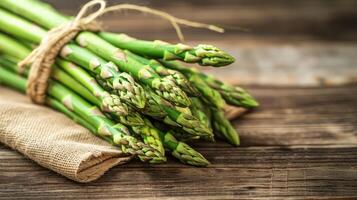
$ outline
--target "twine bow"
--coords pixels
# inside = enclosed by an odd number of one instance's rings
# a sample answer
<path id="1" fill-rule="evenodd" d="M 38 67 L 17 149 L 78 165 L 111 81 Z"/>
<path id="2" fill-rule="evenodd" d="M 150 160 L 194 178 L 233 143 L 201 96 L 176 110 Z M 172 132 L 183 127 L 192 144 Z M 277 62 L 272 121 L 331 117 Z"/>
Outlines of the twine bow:
<path id="1" fill-rule="evenodd" d="M 45 38 L 44 37 L 39 46 L 31 52 L 29 56 L 19 63 L 19 67 L 22 68 L 31 65 L 28 79 L 27 92 L 32 101 L 38 104 L 45 104 L 46 92 L 48 87 L 48 83 L 51 73 L 51 68 L 54 63 L 57 56 L 62 48 L 73 39 L 75 38 L 80 31 L 97 31 L 101 30 L 100 26 L 94 21 L 99 17 L 108 12 L 124 10 L 134 10 L 158 16 L 169 21 L 175 29 L 180 40 L 183 42 L 184 38 L 179 24 L 185 25 L 197 28 L 204 28 L 218 32 L 223 33 L 225 29 L 212 25 L 195 22 L 175 17 L 165 12 L 153 9 L 147 7 L 130 4 L 121 4 L 108 7 L 107 8 L 105 0 L 92 0 L 83 6 L 75 18 L 69 22 L 54 28 L 50 30 Z M 99 8 L 90 14 L 90 10 L 99 4 Z"/>

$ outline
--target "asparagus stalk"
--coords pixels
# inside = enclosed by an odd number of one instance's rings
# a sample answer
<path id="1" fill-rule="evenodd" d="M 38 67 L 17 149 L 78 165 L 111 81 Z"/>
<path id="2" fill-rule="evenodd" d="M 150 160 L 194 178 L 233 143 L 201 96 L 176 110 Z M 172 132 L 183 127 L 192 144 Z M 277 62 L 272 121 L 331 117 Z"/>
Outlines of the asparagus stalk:
<path id="1" fill-rule="evenodd" d="M 115 63 L 119 68 L 122 71 L 128 72 L 138 80 L 144 84 L 150 87 L 159 95 L 171 102 L 177 105 L 181 105 L 186 106 L 190 105 L 189 99 L 183 91 L 171 80 L 165 77 L 161 78 L 150 66 L 144 65 L 134 59 L 128 54 L 126 52 L 119 49 L 92 33 L 88 32 L 83 32 L 78 35 L 76 39 L 77 43 L 83 47 L 87 48 L 106 59 Z"/>
<path id="2" fill-rule="evenodd" d="M 127 116 L 118 118 L 117 116 L 112 116 L 113 119 L 123 124 L 128 126 L 131 130 L 143 139 L 144 143 L 161 153 L 160 156 L 156 157 L 155 160 L 156 163 L 162 162 L 166 161 L 166 158 L 164 154 L 165 154 L 162 142 L 159 136 L 156 132 L 151 130 L 151 129 L 145 122 L 142 115 L 136 111 L 131 109 L 130 112 L 131 113 Z"/>
<path id="3" fill-rule="evenodd" d="M 131 127 L 133 132 L 139 135 L 143 139 L 144 143 L 155 149 L 161 153 L 162 155 L 163 156 L 159 157 L 156 158 L 157 162 L 162 162 L 166 161 L 166 157 L 164 156 L 165 152 L 163 144 L 157 129 L 154 128 L 149 125 L 145 122 L 145 125 L 139 126 L 133 126 Z"/>
<path id="4" fill-rule="evenodd" d="M 211 87 L 218 91 L 222 96 L 228 104 L 247 108 L 254 108 L 259 106 L 259 103 L 246 91 L 243 88 L 231 85 L 223 82 L 210 75 L 202 74 L 204 73 L 198 73 L 202 80 L 203 80 Z"/>
<path id="5" fill-rule="evenodd" d="M 102 32 L 98 34 L 106 40 L 120 48 L 130 50 L 130 51 L 143 56 L 147 56 L 153 58 L 167 60 L 181 60 L 185 62 L 192 63 L 197 63 L 203 66 L 210 66 L 219 67 L 223 66 L 228 65 L 234 62 L 235 60 L 232 56 L 214 46 L 210 45 L 201 44 L 195 47 L 190 46 L 182 44 L 171 44 L 158 40 L 154 41 L 150 41 L 140 40 L 129 36 L 125 34 L 117 34 L 105 32 Z"/>
<path id="6" fill-rule="evenodd" d="M 212 130 L 208 129 L 206 126 L 202 125 L 198 119 L 191 115 L 178 111 L 175 106 L 174 106 L 151 90 L 149 87 L 144 87 L 147 97 L 147 101 L 146 105 L 144 109 L 140 109 L 139 111 L 144 114 L 150 116 L 167 124 L 178 127 L 182 127 L 183 130 L 190 134 L 194 136 L 205 136 L 211 140 L 213 140 L 213 135 Z M 111 90 L 107 86 L 106 89 Z"/>
<path id="7" fill-rule="evenodd" d="M 7 70 L 0 64 L 0 84 L 6 85 L 19 91 L 25 93 L 26 91 L 26 87 L 27 83 L 26 79 L 23 78 L 19 76 L 14 75 L 11 71 Z"/>
<path id="8" fill-rule="evenodd" d="M 143 108 L 145 105 L 145 95 L 143 94 L 143 90 L 132 78 L 129 74 L 118 72 L 117 67 L 113 63 L 105 61 L 99 57 L 85 49 L 73 44 L 68 44 L 63 49 L 60 55 L 65 58 L 96 74 L 104 80 L 116 93 L 124 101 L 139 108 Z M 42 38 L 46 37 L 47 32 L 41 28 L 21 18 L 2 9 L 0 9 L 0 30 L 1 30 L 10 34 L 27 40 L 34 43 L 40 43 Z M 28 0 L 21 2 L 26 4 L 31 1 Z M 0 5 L 1 7 L 5 1 L 0 1 Z M 76 51 L 73 52 L 72 48 L 76 48 Z"/>
<path id="9" fill-rule="evenodd" d="M 231 105 L 244 107 L 247 108 L 254 108 L 260 105 L 247 91 L 239 87 L 236 87 L 218 80 L 212 76 L 210 76 L 200 72 L 196 69 L 184 66 L 177 62 L 171 61 L 165 61 L 161 60 L 165 67 L 178 71 L 184 74 L 188 77 L 196 76 L 190 81 L 197 81 L 194 83 L 196 86 L 203 82 L 204 82 L 204 85 L 208 85 L 212 90 L 217 92 L 210 92 L 209 88 L 207 90 L 203 90 L 207 88 L 202 85 L 200 91 L 205 98 L 209 100 L 215 99 L 218 95 L 214 93 L 220 92 L 219 93 L 227 103 Z M 216 97 L 210 97 L 214 95 Z M 216 107 L 220 107 L 218 104 Z"/>
<path id="10" fill-rule="evenodd" d="M 154 125 L 155 127 L 161 131 L 165 132 L 169 132 L 176 138 L 181 141 L 185 141 L 196 140 L 200 139 L 200 136 L 188 134 L 179 127 L 177 127 L 162 123 L 161 121 L 157 120 L 154 118 L 152 118 L 151 121 Z"/>
<path id="11" fill-rule="evenodd" d="M 214 132 L 217 136 L 222 137 L 232 144 L 232 145 L 239 146 L 240 144 L 239 136 L 236 130 L 231 124 L 227 118 L 226 120 L 226 118 L 223 111 L 214 108 L 210 108 L 212 109 L 212 123 L 214 131 Z"/>
<path id="12" fill-rule="evenodd" d="M 104 83 L 111 88 L 113 93 L 119 96 L 122 100 L 131 105 L 138 108 L 144 108 L 146 100 L 143 89 L 139 84 L 135 82 L 133 78 L 127 73 L 122 73 L 118 72 L 117 66 L 111 62 L 107 62 L 93 53 L 86 49 L 78 46 L 74 44 L 67 44 L 62 50 L 60 55 L 64 58 L 73 62 L 95 73 L 99 79 L 103 80 Z"/>
<path id="13" fill-rule="evenodd" d="M 77 65 L 71 62 L 58 58 L 56 60 L 57 65 L 63 70 L 69 74 L 73 77 L 84 86 L 96 97 L 102 102 L 101 110 L 104 112 L 115 114 L 117 116 L 122 116 L 127 115 L 128 113 L 128 109 L 127 105 L 123 102 L 119 96 L 115 94 L 111 94 L 104 90 L 90 74 L 86 71 Z M 124 113 L 120 114 L 120 111 L 126 111 L 125 115 Z"/>
<path id="14" fill-rule="evenodd" d="M 84 87 L 74 79 L 65 72 L 61 70 L 58 67 L 54 66 L 53 67 L 52 73 L 51 77 L 63 84 L 74 91 L 78 94 L 85 98 L 88 101 L 93 104 L 98 106 L 99 108 L 102 105 L 100 101 L 91 93 Z M 130 126 L 139 126 L 144 125 L 144 121 L 138 113 L 132 111 L 128 114 L 127 112 L 125 116 L 117 112 L 113 113 L 111 113 L 116 120 L 117 121 L 123 124 Z M 1 64 L 6 68 L 14 72 L 18 73 L 18 66 L 2 56 L 1 58 L 0 56 L 0 64 Z M 27 73 L 25 70 L 25 75 L 27 78 Z M 124 103 L 125 109 L 128 109 L 125 105 Z M 17 59 L 13 59 L 11 60 L 15 60 Z"/>
<path id="15" fill-rule="evenodd" d="M 92 132 L 96 132 L 96 129 L 90 124 L 82 118 L 69 110 L 62 104 L 56 100 L 50 97 L 49 96 L 46 100 L 47 104 L 48 105 L 53 108 L 63 113 L 73 120 L 74 121 L 81 125 L 85 127 Z M 155 137 L 159 137 L 158 133 L 157 133 L 151 130 L 149 131 L 147 131 L 146 130 L 142 132 L 144 132 L 149 135 L 147 136 L 149 137 L 143 138 L 144 142 L 147 141 L 147 143 L 156 143 L 154 142 L 156 141 L 151 139 L 151 135 L 158 135 Z M 156 157 L 152 159 L 154 160 L 149 161 L 152 163 L 160 163 L 167 160 L 166 159 L 165 157 Z M 164 151 L 163 148 L 161 141 L 160 143 L 156 144 L 158 147 L 159 145 L 163 152 Z M 150 128 L 151 127 L 147 128 L 150 129 Z"/>
<path id="16" fill-rule="evenodd" d="M 118 123 L 116 124 L 104 116 L 96 106 L 93 106 L 64 86 L 55 81 L 51 81 L 48 90 L 48 94 L 64 105 L 69 110 L 80 116 L 97 129 L 96 130 L 95 134 L 100 137 L 121 148 L 122 152 L 134 155 L 138 155 L 142 161 L 149 161 L 153 160 L 155 163 L 155 159 L 159 153 L 155 150 L 139 141 L 131 135 L 129 131 L 125 126 Z M 19 76 L 1 67 L 0 70 L 0 82 L 4 84 L 18 89 L 23 92 L 25 92 L 26 84 L 26 79 Z"/>
<path id="17" fill-rule="evenodd" d="M 145 119 L 146 122 L 158 132 L 162 140 L 165 147 L 166 148 L 170 151 L 172 155 L 178 159 L 183 163 L 188 164 L 195 166 L 206 166 L 210 164 L 209 161 L 204 158 L 201 154 L 185 143 L 181 141 L 179 141 L 173 136 L 172 131 L 162 131 L 156 128 L 155 127 L 149 119 Z"/>
<path id="18" fill-rule="evenodd" d="M 95 127 L 94 127 L 89 123 L 85 120 L 73 112 L 72 112 L 69 110 L 62 104 L 58 101 L 50 97 L 49 96 L 46 100 L 47 105 L 48 105 L 53 108 L 66 115 L 74 121 L 79 124 L 91 131 L 93 133 L 97 132 L 96 131 Z M 151 161 L 150 159 L 150 163 L 160 163 L 167 160 L 166 159 L 165 157 L 153 157 Z M 111 140 L 106 140 L 111 143 L 112 143 Z"/>
<path id="19" fill-rule="evenodd" d="M 194 97 L 191 98 L 192 103 L 190 107 L 192 113 L 196 118 L 200 120 L 201 124 L 203 124 L 209 128 L 210 129 L 212 129 L 211 121 L 210 116 L 210 111 L 208 107 L 204 105 L 200 98 Z"/>
<path id="20" fill-rule="evenodd" d="M 9 36 L 4 34 L 0 32 L 0 46 L 1 50 L 0 51 L 3 51 L 10 55 L 11 55 L 15 58 L 20 59 L 22 59 L 28 55 L 29 50 L 24 46 L 19 43 L 15 40 L 11 39 Z"/>
<path id="21" fill-rule="evenodd" d="M 201 154 L 185 143 L 177 140 L 174 137 L 170 132 L 168 132 L 164 135 L 162 135 L 164 142 L 168 144 L 167 147 L 171 151 L 173 156 L 180 160 L 182 163 L 189 164 L 195 166 L 206 166 L 210 164 L 209 161 L 204 158 Z"/>
<path id="22" fill-rule="evenodd" d="M 222 109 L 226 106 L 226 102 L 225 101 L 220 94 L 220 93 L 210 87 L 198 76 L 194 74 L 189 76 L 189 79 L 201 93 L 202 95 L 202 99 L 208 104 L 220 109 Z"/>
<path id="23" fill-rule="evenodd" d="M 88 101 L 96 105 L 100 106 L 101 104 L 98 100 L 97 98 L 96 98 L 85 88 L 70 76 L 66 73 L 60 70 L 55 66 L 53 66 L 53 71 L 52 69 L 51 77 L 55 80 L 59 81 L 61 83 L 74 91 L 79 95 L 84 98 Z M 14 63 L 6 58 L 7 57 L 0 56 L 0 64 L 5 68 L 15 73 L 17 73 L 21 75 L 21 73 L 19 73 L 19 67 Z M 27 78 L 28 76 L 28 70 L 25 70 L 22 76 Z"/>
<path id="24" fill-rule="evenodd" d="M 88 129 L 90 132 L 94 133 L 96 132 L 96 128 L 89 123 L 81 117 L 68 109 L 61 103 L 55 99 L 51 97 L 47 97 L 46 100 L 46 104 L 56 110 L 64 114 L 70 118 L 77 123 Z"/>
<path id="25" fill-rule="evenodd" d="M 146 94 L 147 101 L 144 109 L 140 110 L 140 112 L 144 114 L 152 117 L 156 119 L 166 119 L 164 118 L 170 119 L 167 117 L 168 115 L 155 100 L 150 94 L 149 92 L 145 92 Z"/>
<path id="26" fill-rule="evenodd" d="M 85 31 L 79 34 L 76 38 L 76 42 L 81 46 L 89 49 L 109 61 L 111 61 L 117 65 L 121 71 L 129 73 L 138 80 L 154 89 L 155 92 L 164 98 L 178 105 L 188 106 L 190 103 L 188 98 L 184 92 L 170 80 L 162 78 L 149 67 L 144 65 L 127 55 L 120 49 L 112 45 L 93 33 Z M 49 5 L 30 0 L 21 2 L 21 5 L 12 0 L 0 1 L 0 6 L 12 11 L 48 29 L 50 29 L 65 23 L 69 22 L 70 19 L 62 15 L 50 7 Z"/>
<path id="27" fill-rule="evenodd" d="M 190 134 L 194 136 L 203 136 L 209 139 L 210 140 L 214 140 L 212 131 L 204 125 L 200 123 L 198 119 L 191 115 L 178 111 L 174 106 L 170 104 L 166 101 L 161 98 L 153 92 L 148 89 L 147 92 L 149 92 L 151 97 L 156 101 L 157 105 L 159 105 L 162 110 L 164 110 L 169 118 L 169 120 L 168 121 L 166 117 L 164 120 L 160 119 L 163 121 L 168 124 L 172 125 L 179 126 L 185 131 Z"/>
<path id="28" fill-rule="evenodd" d="M 73 90 L 82 95 L 84 95 L 80 93 L 86 92 L 85 96 L 82 96 L 92 103 L 98 105 L 104 113 L 105 112 L 112 113 L 119 116 L 123 116 L 128 114 L 128 109 L 126 105 L 121 102 L 119 98 L 115 95 L 110 95 L 108 92 L 104 91 L 86 71 L 77 69 L 75 65 L 66 61 L 60 60 L 57 59 L 59 64 L 68 71 L 82 83 L 88 87 L 84 88 L 79 84 L 73 84 L 66 80 L 58 79 L 57 80 L 71 88 Z M 4 34 L 0 33 L 1 43 L 6 44 L 0 46 L 0 51 L 5 53 L 13 57 L 13 61 L 18 62 L 26 57 L 31 51 L 18 42 Z M 57 78 L 62 77 L 67 77 L 68 75 L 61 70 L 56 66 L 54 66 L 53 73 Z M 21 74 L 25 72 L 21 69 L 16 66 L 16 71 Z M 87 88 L 91 88 L 89 91 L 94 95 L 88 94 Z"/>
<path id="29" fill-rule="evenodd" d="M 154 71 L 162 77 L 167 77 L 171 80 L 183 90 L 187 93 L 193 96 L 199 96 L 200 94 L 197 90 L 186 78 L 183 74 L 175 70 L 167 69 L 166 67 L 162 66 L 162 64 L 157 61 L 153 59 L 147 59 L 143 57 L 130 52 L 130 51 L 125 50 L 126 54 L 129 55 L 138 61 L 145 65 L 147 65 L 151 67 Z"/>
<path id="30" fill-rule="evenodd" d="M 151 163 L 160 163 L 166 161 L 164 154 L 164 150 L 159 136 L 155 133 L 151 133 L 149 129 L 145 129 L 145 125 L 143 120 L 139 114 L 135 112 L 130 112 L 127 116 L 117 115 L 113 115 L 116 120 L 115 121 L 129 126 L 137 133 L 143 138 L 144 143 L 161 153 L 155 155 L 157 156 L 152 158 Z M 59 81 L 68 87 L 72 89 L 85 98 L 90 102 L 96 105 L 100 105 L 100 102 L 85 88 L 75 80 L 66 73 L 54 66 L 51 77 Z M 1 64 L 12 71 L 17 72 L 17 65 L 5 59 L 0 57 L 0 64 Z"/>
<path id="31" fill-rule="evenodd" d="M 220 109 L 222 109 L 226 106 L 226 102 L 225 101 L 222 97 L 219 92 L 212 88 L 208 85 L 199 77 L 197 73 L 194 73 L 194 70 L 192 69 L 187 68 L 183 66 L 178 62 L 172 61 L 168 61 L 160 60 L 160 61 L 165 67 L 179 71 L 183 73 L 191 82 L 197 89 L 201 94 L 204 101 L 208 104 L 216 107 Z"/>
<path id="32" fill-rule="evenodd" d="M 172 151 L 172 155 L 178 158 L 181 162 L 192 165 L 197 166 L 205 166 L 209 164 L 209 163 L 201 154 L 197 152 L 186 144 L 182 142 L 177 142 L 172 135 L 168 132 L 161 132 L 154 127 L 146 126 L 146 131 L 152 135 L 156 135 L 159 137 L 161 137 L 164 142 L 165 147 Z M 63 113 L 81 125 L 89 129 L 92 133 L 96 131 L 94 127 L 79 116 L 69 110 L 59 102 L 53 98 L 49 97 L 46 101 L 48 105 L 57 110 Z"/>

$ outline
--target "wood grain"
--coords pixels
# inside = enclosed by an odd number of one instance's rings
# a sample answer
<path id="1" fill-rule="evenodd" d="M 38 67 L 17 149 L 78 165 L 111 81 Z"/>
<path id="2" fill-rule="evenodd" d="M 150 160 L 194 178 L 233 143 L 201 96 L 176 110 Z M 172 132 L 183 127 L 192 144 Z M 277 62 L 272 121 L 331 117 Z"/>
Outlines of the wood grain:
<path id="1" fill-rule="evenodd" d="M 126 3 L 134 3 L 160 9 L 170 13 L 176 16 L 208 23 L 212 23 L 226 27 L 227 31 L 226 35 L 234 36 L 277 37 L 285 37 L 290 38 L 301 37 L 313 39 L 340 41 L 338 40 L 346 40 L 357 41 L 357 13 L 354 11 L 357 6 L 357 1 L 351 0 L 291 0 L 287 1 L 281 0 L 226 0 L 221 2 L 213 0 L 205 0 L 204 2 L 196 0 L 172 0 L 168 1 L 156 0 L 107 0 L 109 4 Z M 103 18 L 108 28 L 114 31 L 120 31 L 142 37 L 169 39 L 177 39 L 170 24 L 158 18 L 133 12 L 123 12 L 126 14 L 109 14 Z M 79 7 L 89 0 L 46 0 L 64 12 L 70 14 L 74 14 L 78 12 Z M 191 39 L 196 38 L 200 39 L 209 38 L 221 38 L 218 34 L 198 29 L 185 29 L 185 33 Z M 250 31 L 242 31 L 242 27 Z"/>
<path id="2" fill-rule="evenodd" d="M 204 43 L 212 44 L 231 53 L 238 61 L 229 67 L 210 70 L 214 74 L 223 79 L 235 83 L 262 85 L 316 86 L 325 85 L 343 85 L 357 82 L 357 11 L 357 1 L 349 0 L 291 0 L 287 1 L 281 0 L 226 0 L 222 3 L 211 0 L 203 2 L 192 0 L 172 0 L 168 1 L 148 0 L 108 0 L 109 4 L 122 3 L 134 3 L 163 10 L 176 16 L 207 23 L 213 23 L 224 27 L 228 30 L 224 35 L 200 29 L 184 28 L 184 33 L 188 42 L 193 45 Z M 178 42 L 177 36 L 170 24 L 156 17 L 128 11 L 123 13 L 109 14 L 101 18 L 107 30 L 126 33 L 139 38 L 167 40 L 171 42 Z M 46 0 L 63 12 L 69 14 L 74 15 L 87 0 L 74 1 L 70 0 Z M 249 29 L 249 31 L 242 31 L 239 27 Z"/>
<path id="3" fill-rule="evenodd" d="M 291 147 L 247 147 L 234 149 L 230 148 L 199 148 L 214 164 L 207 168 L 195 168 L 179 164 L 171 160 L 165 164 L 154 166 L 145 165 L 138 162 L 133 162 L 123 166 L 114 168 L 98 181 L 84 185 L 72 182 L 52 172 L 42 168 L 12 151 L 1 148 L 0 155 L 2 159 L 0 178 L 0 199 L 32 198 L 41 199 L 109 199 L 122 198 L 145 199 L 150 198 L 165 199 L 169 198 L 186 199 L 238 199 L 277 198 L 284 199 L 309 198 L 316 199 L 344 197 L 357 197 L 357 175 L 356 171 L 357 159 L 356 153 L 357 147 L 340 147 L 336 146 L 316 147 Z"/>
<path id="4" fill-rule="evenodd" d="M 357 46 L 354 42 L 349 44 L 341 42 L 305 42 L 271 41 L 267 40 L 261 41 L 257 41 L 252 39 L 247 41 L 227 38 L 223 41 L 202 41 L 213 44 L 223 49 L 233 55 L 237 61 L 230 66 L 223 68 L 200 68 L 203 70 L 214 75 L 223 80 L 236 84 L 287 86 L 300 86 L 304 87 L 309 86 L 342 85 L 357 83 Z M 191 44 L 197 44 L 197 42 L 191 42 Z"/>
<path id="5" fill-rule="evenodd" d="M 134 161 L 126 165 L 114 168 L 97 181 L 87 184 L 78 184 L 39 166 L 16 152 L 0 144 L 0 199 L 8 200 L 15 199 L 357 199 L 357 85 L 345 86 L 351 83 L 356 83 L 357 13 L 357 1 L 351 0 L 230 0 L 220 1 L 172 0 L 168 1 L 156 0 L 108 0 L 109 4 L 120 3 L 135 3 L 164 10 L 176 16 L 223 26 L 228 30 L 225 35 L 194 29 L 183 29 L 189 44 L 211 43 L 229 52 L 237 58 L 237 62 L 230 67 L 217 69 L 204 69 L 229 82 L 255 86 L 248 88 L 261 104 L 260 108 L 234 121 L 235 126 L 241 135 L 242 146 L 237 148 L 232 147 L 222 142 L 192 144 L 195 148 L 204 154 L 213 164 L 207 168 L 195 168 L 181 164 L 171 157 L 167 163 L 160 165 L 149 165 Z M 108 30 L 124 32 L 134 36 L 146 39 L 160 39 L 177 42 L 176 36 L 170 24 L 157 18 L 140 14 L 110 14 L 102 18 Z M 87 0 L 45 0 L 67 14 L 74 15 Z M 345 85 L 338 88 L 330 85 Z M 250 29 L 242 32 L 241 27 Z"/>
<path id="6" fill-rule="evenodd" d="M 195 199 L 320 199 L 357 198 L 357 104 L 357 87 L 313 88 L 271 88 L 263 87 L 248 88 L 263 103 L 261 108 L 239 119 L 234 122 L 241 135 L 243 147 L 235 148 L 221 142 L 212 144 L 208 143 L 194 144 L 195 148 L 204 154 L 213 164 L 207 168 L 198 168 L 182 165 L 170 157 L 167 163 L 159 165 L 149 165 L 134 161 L 126 165 L 114 168 L 97 181 L 85 185 L 72 182 L 36 164 L 4 146 L 0 146 L 0 199 L 74 199 Z"/>

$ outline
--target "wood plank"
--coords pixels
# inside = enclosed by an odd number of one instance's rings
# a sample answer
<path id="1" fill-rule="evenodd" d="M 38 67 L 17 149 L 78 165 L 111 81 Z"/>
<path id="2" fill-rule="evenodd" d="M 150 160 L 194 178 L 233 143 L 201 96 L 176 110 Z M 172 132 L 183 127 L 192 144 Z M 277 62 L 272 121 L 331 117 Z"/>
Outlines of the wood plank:
<path id="1" fill-rule="evenodd" d="M 341 145 L 357 145 L 357 87 L 352 86 L 348 87 L 305 88 L 298 88 L 288 87 L 284 88 L 280 87 L 273 88 L 259 87 L 248 87 L 249 91 L 253 94 L 262 105 L 256 110 L 233 121 L 241 137 L 241 142 L 243 146 L 309 145 L 332 145 L 336 144 Z M 215 146 L 219 144 L 202 144 L 204 146 L 210 145 Z"/>
<path id="2" fill-rule="evenodd" d="M 288 37 L 305 36 L 313 39 L 328 40 L 352 40 L 356 41 L 357 37 L 356 20 L 357 16 L 355 9 L 357 6 L 357 2 L 352 0 L 331 0 L 327 1 L 323 0 L 292 0 L 288 1 L 280 0 L 225 0 L 224 3 L 212 0 L 203 2 L 192 0 L 179 1 L 181 0 L 160 1 L 156 0 L 134 0 L 128 1 L 108 0 L 109 4 L 128 2 L 152 7 L 164 10 L 176 16 L 203 22 L 217 24 L 226 27 L 228 35 L 253 35 L 257 37 L 272 37 L 279 36 Z M 109 14 L 103 18 L 110 30 L 120 31 L 136 35 L 142 37 L 150 37 L 167 39 L 172 38 L 176 39 L 170 24 L 150 15 L 134 14 L 119 14 L 115 15 Z M 88 0 L 80 0 L 76 1 L 68 0 L 46 0 L 64 12 L 72 15 L 78 12 L 79 7 L 84 4 Z M 219 35 L 205 31 L 191 29 L 184 32 L 192 38 L 206 38 L 219 37 Z M 237 27 L 244 27 L 249 29 L 249 32 L 242 31 Z"/>
<path id="3" fill-rule="evenodd" d="M 335 144 L 350 144 L 357 145 L 357 87 L 351 86 L 352 87 L 334 88 L 275 88 L 269 89 L 263 88 L 251 90 L 252 94 L 261 102 L 261 107 L 256 111 L 244 117 L 240 120 L 235 121 L 235 125 L 242 137 L 243 145 L 290 145 Z"/>
<path id="4" fill-rule="evenodd" d="M 143 1 L 139 0 L 130 2 L 162 9 L 177 16 L 220 25 L 228 27 L 227 32 L 223 35 L 200 29 L 184 29 L 189 44 L 207 43 L 215 45 L 231 54 L 236 58 L 237 62 L 228 67 L 209 70 L 220 78 L 236 83 L 262 85 L 297 85 L 304 86 L 339 85 L 357 83 L 357 72 L 356 68 L 357 62 L 357 32 L 356 25 L 357 12 L 353 9 L 357 7 L 357 1 L 345 0 L 332 0 L 328 1 L 320 0 L 293 0 L 288 2 L 279 0 L 256 0 L 252 1 L 240 0 L 234 1 L 230 0 L 220 4 L 215 1 L 205 1 L 204 5 L 191 0 L 185 1 Z M 152 16 L 126 12 L 118 14 L 109 14 L 101 19 L 108 30 L 127 33 L 136 37 L 147 39 L 158 39 L 179 42 L 170 24 Z M 49 2 L 65 13 L 74 14 L 86 0 L 73 2 L 68 0 L 61 1 L 51 0 Z M 250 29 L 247 33 L 236 28 L 243 27 Z M 121 1 L 108 1 L 112 4 Z"/>
<path id="5" fill-rule="evenodd" d="M 332 146 L 307 148 L 303 147 L 253 147 L 231 148 L 199 148 L 214 164 L 207 168 L 196 168 L 182 165 L 171 160 L 167 163 L 159 165 L 145 165 L 137 161 L 113 169 L 107 173 L 100 180 L 85 185 L 72 182 L 54 173 L 42 168 L 15 152 L 2 148 L 0 150 L 1 163 L 0 180 L 0 199 L 34 198 L 39 199 L 114 199 L 118 198 L 129 199 L 204 199 L 272 199 L 276 198 L 287 199 L 310 198 L 314 199 L 337 198 L 348 198 L 357 197 L 357 175 L 356 171 L 357 161 L 356 147 L 336 147 Z"/>
<path id="6" fill-rule="evenodd" d="M 250 1 L 242 0 L 234 1 L 230 0 L 220 4 L 215 1 L 205 1 L 204 5 L 191 0 L 185 1 L 145 1 L 139 0 L 130 2 L 162 9 L 178 16 L 209 23 L 214 23 L 228 27 L 227 32 L 223 35 L 200 29 L 185 29 L 184 32 L 187 36 L 188 43 L 195 45 L 202 43 L 212 44 L 232 54 L 238 61 L 228 67 L 209 70 L 220 78 L 236 83 L 262 85 L 296 85 L 305 86 L 338 85 L 357 83 L 357 46 L 356 13 L 357 1 L 345 0 L 331 0 L 327 1 L 321 0 L 293 0 L 288 2 L 280 0 L 258 0 Z M 160 19 L 148 15 L 128 13 L 110 14 L 102 18 L 109 31 L 124 32 L 139 38 L 168 40 L 172 42 L 179 42 L 170 24 Z M 75 14 L 79 8 L 86 0 L 79 1 L 61 0 L 48 0 L 59 10 L 69 14 Z M 246 32 L 236 29 L 240 26 L 251 30 Z M 110 1 L 111 4 L 123 1 Z"/>
<path id="7" fill-rule="evenodd" d="M 236 58 L 236 62 L 229 66 L 222 68 L 205 68 L 201 67 L 201 69 L 216 76 L 221 79 L 232 83 L 262 85 L 289 86 L 306 86 L 341 85 L 357 83 L 357 72 L 356 68 L 357 64 L 357 45 L 353 43 L 348 44 L 344 42 L 303 42 L 255 40 L 254 39 L 242 40 L 237 38 L 233 39 L 228 38 L 224 41 L 199 41 L 205 43 L 213 44 L 223 49 L 228 52 Z M 191 44 L 197 44 L 198 42 L 191 42 Z"/>
<path id="8" fill-rule="evenodd" d="M 357 100 L 357 87 L 307 88 L 270 88 L 253 87 L 249 88 L 262 104 L 261 108 L 241 118 L 234 122 L 241 135 L 242 147 L 235 148 L 222 142 L 193 144 L 193 146 L 213 163 L 207 168 L 198 168 L 182 165 L 171 157 L 167 163 L 159 165 L 150 165 L 134 161 L 126 165 L 117 167 L 109 171 L 100 180 L 87 184 L 77 184 L 41 167 L 6 147 L 0 144 L 0 199 L 34 198 L 38 199 L 60 199 L 75 198 L 98 199 L 115 199 L 120 197 L 126 199 L 231 199 L 276 199 L 295 199 L 308 198 L 312 199 L 343 198 L 357 198 L 357 126 Z"/>

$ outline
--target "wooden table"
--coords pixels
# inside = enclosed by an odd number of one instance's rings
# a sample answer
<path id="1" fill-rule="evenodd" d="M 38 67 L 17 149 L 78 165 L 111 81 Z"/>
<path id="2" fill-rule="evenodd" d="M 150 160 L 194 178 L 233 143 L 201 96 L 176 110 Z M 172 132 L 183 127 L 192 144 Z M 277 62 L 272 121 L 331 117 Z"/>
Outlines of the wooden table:
<path id="1" fill-rule="evenodd" d="M 97 181 L 87 184 L 78 184 L 39 166 L 16 152 L 0 144 L 0 199 L 153 199 L 320 199 L 357 198 L 357 89 L 356 80 L 357 50 L 356 7 L 357 1 L 345 0 L 289 0 L 236 0 L 214 1 L 179 0 L 161 1 L 136 0 L 128 1 L 161 9 L 180 17 L 221 25 L 227 28 L 227 32 L 224 36 L 202 30 L 190 29 L 183 30 L 190 43 L 206 42 L 214 44 L 233 54 L 239 60 L 236 64 L 225 69 L 212 69 L 208 71 L 229 82 L 250 85 L 249 89 L 262 105 L 260 108 L 233 122 L 240 134 L 242 146 L 236 148 L 222 142 L 194 144 L 195 148 L 211 161 L 212 165 L 206 168 L 197 168 L 184 165 L 171 158 L 167 163 L 159 165 L 149 165 L 134 161 L 128 164 L 114 168 Z M 170 25 L 156 18 L 140 15 L 109 15 L 102 18 L 109 30 L 125 32 L 137 37 L 152 39 L 162 39 L 178 42 Z M 76 14 L 79 6 L 88 0 L 45 0 L 55 5 L 62 11 L 69 14 Z M 249 28 L 248 32 L 241 31 L 238 27 Z M 108 0 L 112 3 L 120 1 Z"/>
<path id="2" fill-rule="evenodd" d="M 344 86 L 346 87 L 314 88 L 290 88 L 255 87 L 249 88 L 262 104 L 259 109 L 233 122 L 240 133 L 242 142 L 242 147 L 236 148 L 221 142 L 215 143 L 202 143 L 193 145 L 211 161 L 212 165 L 206 168 L 197 168 L 184 165 L 171 158 L 167 163 L 159 165 L 148 165 L 135 161 L 122 166 L 116 167 L 105 174 L 103 178 L 88 184 L 78 184 L 39 166 L 16 152 L 4 146 L 0 145 L 0 199 L 32 198 L 37 199 L 115 199 L 119 198 L 166 199 L 254 199 L 277 198 L 284 199 L 307 198 L 315 199 L 336 198 L 357 198 L 357 86 Z"/>

